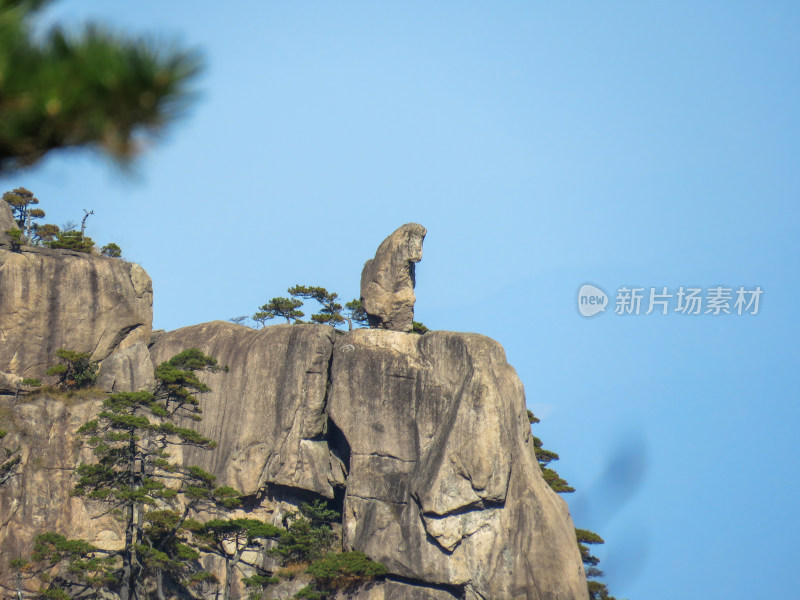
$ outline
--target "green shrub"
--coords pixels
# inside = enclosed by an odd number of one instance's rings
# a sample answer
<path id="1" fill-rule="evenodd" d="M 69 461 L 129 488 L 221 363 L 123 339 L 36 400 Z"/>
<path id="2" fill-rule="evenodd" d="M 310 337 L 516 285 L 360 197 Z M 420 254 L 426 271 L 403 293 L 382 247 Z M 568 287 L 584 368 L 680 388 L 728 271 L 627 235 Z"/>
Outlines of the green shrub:
<path id="1" fill-rule="evenodd" d="M 19 384 L 25 387 L 37 387 L 41 386 L 41 382 L 39 379 L 33 378 L 24 378 Z"/>
<path id="2" fill-rule="evenodd" d="M 301 589 L 293 598 L 304 600 L 324 600 L 328 596 L 327 592 L 318 590 L 312 585 L 308 585 Z"/>
<path id="3" fill-rule="evenodd" d="M 363 552 L 357 551 L 338 553 L 330 553 L 313 562 L 306 571 L 313 576 L 317 584 L 328 589 L 339 589 L 349 587 L 385 575 L 388 571 L 383 564 L 371 560 Z"/>
<path id="4" fill-rule="evenodd" d="M 46 371 L 46 375 L 59 377 L 58 385 L 65 389 L 80 389 L 92 386 L 97 381 L 98 375 L 98 363 L 91 360 L 89 353 L 82 353 L 64 349 L 59 349 L 56 354 L 63 362 L 50 368 Z"/>
<path id="5" fill-rule="evenodd" d="M 285 529 L 281 531 L 275 547 L 268 550 L 268 554 L 278 558 L 284 563 L 297 563 L 317 559 L 329 550 L 337 538 L 331 527 L 331 523 L 339 519 L 339 514 L 335 511 L 328 509 L 325 503 L 317 499 L 312 504 L 302 503 L 299 513 L 294 513 L 288 516 L 289 523 Z"/>
<path id="6" fill-rule="evenodd" d="M 430 331 L 422 322 L 412 321 L 412 333 L 416 333 L 421 335 L 426 333 Z"/>
<path id="7" fill-rule="evenodd" d="M 67 249 L 87 253 L 91 253 L 94 247 L 94 243 L 92 239 L 84 235 L 80 231 L 72 230 L 57 233 L 55 239 L 46 243 L 50 248 L 59 249 Z"/>
<path id="8" fill-rule="evenodd" d="M 101 248 L 101 254 L 108 257 L 117 258 L 121 258 L 122 254 L 121 248 L 116 244 L 112 242 L 106 245 Z"/>
<path id="9" fill-rule="evenodd" d="M 10 229 L 5 232 L 10 238 L 11 250 L 14 252 L 19 252 L 23 242 L 22 235 L 22 230 L 15 228 L 14 229 Z"/>

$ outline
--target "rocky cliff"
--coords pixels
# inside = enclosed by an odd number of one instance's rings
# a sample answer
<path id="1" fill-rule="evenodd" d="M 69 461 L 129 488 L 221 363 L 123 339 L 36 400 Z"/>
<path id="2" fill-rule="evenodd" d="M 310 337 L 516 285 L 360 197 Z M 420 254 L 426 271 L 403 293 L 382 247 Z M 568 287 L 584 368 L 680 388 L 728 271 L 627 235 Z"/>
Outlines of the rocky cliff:
<path id="1" fill-rule="evenodd" d="M 433 332 L 420 335 L 387 329 L 358 329 L 345 334 L 323 325 L 278 325 L 257 330 L 224 322 L 207 323 L 160 334 L 148 350 L 144 340 L 150 336 L 151 283 L 141 267 L 121 261 L 60 251 L 9 252 L 0 248 L 0 368 L 8 377 L 39 376 L 59 346 L 86 351 L 103 362 L 104 389 L 139 389 L 152 381 L 152 366 L 189 347 L 196 347 L 230 368 L 203 376 L 212 391 L 201 397 L 204 418 L 196 428 L 219 443 L 217 450 L 189 450 L 181 459 L 207 468 L 220 482 L 240 488 L 251 500 L 247 511 L 272 521 L 301 500 L 323 497 L 341 510 L 343 548 L 361 550 L 390 569 L 387 578 L 350 596 L 363 600 L 505 600 L 574 600 L 588 598 L 583 569 L 566 504 L 544 483 L 535 458 L 522 385 L 497 342 L 476 334 Z M 0 489 L 0 581 L 10 589 L 7 560 L 29 550 L 33 534 L 48 528 L 110 546 L 120 543 L 115 525 L 90 504 L 69 496 L 73 464 L 88 457 L 73 433 L 97 407 L 98 399 L 65 402 L 57 399 L 18 400 L 0 395 L 0 410 L 10 432 L 9 442 L 23 447 L 23 471 Z"/>
<path id="2" fill-rule="evenodd" d="M 146 359 L 152 324 L 152 284 L 149 276 L 139 265 L 112 258 L 66 250 L 54 250 L 25 246 L 18 252 L 9 251 L 9 246 L 0 244 L 0 389 L 3 382 L 15 382 L 20 378 L 44 378 L 46 369 L 54 363 L 55 352 L 61 348 L 90 353 L 93 360 L 100 362 L 107 389 L 121 389 L 134 385 L 130 368 Z M 115 358 L 103 364 L 115 352 Z"/>

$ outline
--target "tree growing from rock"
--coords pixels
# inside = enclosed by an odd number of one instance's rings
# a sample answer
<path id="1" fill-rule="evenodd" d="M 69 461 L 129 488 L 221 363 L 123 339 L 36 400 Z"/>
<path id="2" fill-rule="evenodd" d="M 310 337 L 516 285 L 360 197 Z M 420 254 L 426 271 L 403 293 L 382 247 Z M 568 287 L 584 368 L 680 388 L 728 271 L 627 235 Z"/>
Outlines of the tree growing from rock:
<path id="1" fill-rule="evenodd" d="M 57 225 L 51 224 L 34 224 L 31 236 L 31 244 L 37 246 L 48 245 L 48 243 L 54 241 L 61 231 Z"/>
<path id="2" fill-rule="evenodd" d="M 151 42 L 119 36 L 96 26 L 87 27 L 81 34 L 69 34 L 57 26 L 43 31 L 33 23 L 41 8 L 48 3 L 44 0 L 0 0 L 0 116 L 0 175 L 34 164 L 54 149 L 85 147 L 101 151 L 125 165 L 143 148 L 144 137 L 155 137 L 185 112 L 192 98 L 190 86 L 200 71 L 200 61 L 196 52 L 164 46 L 159 48 Z"/>
<path id="3" fill-rule="evenodd" d="M 94 242 L 90 237 L 83 235 L 80 231 L 74 230 L 57 232 L 52 240 L 47 242 L 47 246 L 54 249 L 66 249 L 86 253 L 91 253 L 95 246 Z"/>
<path id="4" fill-rule="evenodd" d="M 348 329 L 352 331 L 354 323 L 362 327 L 366 327 L 369 325 L 367 314 L 363 307 L 362 301 L 359 299 L 355 299 L 345 304 L 345 309 L 344 316 L 348 323 Z"/>
<path id="5" fill-rule="evenodd" d="M 318 313 L 311 315 L 311 321 L 320 324 L 326 324 L 334 326 L 345 322 L 345 318 L 342 315 L 343 306 L 337 302 L 339 296 L 334 292 L 328 292 L 325 288 L 318 286 L 311 286 L 295 285 L 287 290 L 291 296 L 296 298 L 313 299 L 317 301 L 322 307 Z"/>
<path id="6" fill-rule="evenodd" d="M 607 585 L 597 580 L 603 573 L 597 566 L 600 560 L 591 554 L 588 544 L 603 544 L 604 540 L 597 534 L 588 530 L 575 528 L 576 537 L 581 556 L 585 569 L 590 600 L 617 600 L 608 594 Z M 556 471 L 548 466 L 552 462 L 559 459 L 558 454 L 544 448 L 541 440 L 533 435 L 535 454 L 544 479 L 553 490 L 558 493 L 570 493 L 576 490 L 560 477 Z M 541 421 L 528 409 L 527 415 L 531 425 L 539 423 Z"/>
<path id="7" fill-rule="evenodd" d="M 116 561 L 113 552 L 105 551 L 81 539 L 70 539 L 57 533 L 49 532 L 36 536 L 30 562 L 21 560 L 16 563 L 20 580 L 23 573 L 37 573 L 44 585 L 40 592 L 43 597 L 49 600 L 69 600 L 73 598 L 95 598 L 102 597 L 100 591 L 113 586 L 116 582 L 114 573 Z"/>
<path id="8" fill-rule="evenodd" d="M 231 493 L 224 488 L 214 488 L 214 477 L 198 468 L 182 466 L 171 461 L 169 449 L 177 447 L 214 448 L 216 443 L 193 430 L 175 424 L 178 419 L 201 420 L 201 411 L 196 395 L 210 390 L 196 375 L 201 371 L 218 369 L 217 361 L 196 349 L 188 349 L 155 368 L 156 387 L 153 392 L 131 392 L 112 394 L 105 401 L 98 417 L 83 425 L 79 431 L 97 459 L 95 463 L 81 465 L 76 469 L 79 478 L 74 491 L 76 495 L 107 504 L 123 521 L 125 529 L 125 546 L 118 554 L 117 572 L 120 599 L 144 598 L 144 581 L 147 574 L 155 577 L 159 598 L 164 599 L 164 576 L 169 577 L 173 583 L 186 587 L 206 579 L 203 575 L 195 575 L 188 564 L 199 557 L 199 553 L 186 543 L 186 520 L 199 503 L 221 501 Z"/>
<path id="9" fill-rule="evenodd" d="M 27 238 L 31 238 L 31 231 L 35 226 L 34 220 L 42 219 L 45 215 L 45 211 L 34 207 L 39 204 L 39 200 L 35 197 L 31 191 L 22 187 L 3 193 L 3 200 L 7 202 L 11 208 L 13 216 L 19 228 Z"/>
<path id="10" fill-rule="evenodd" d="M 287 323 L 296 322 L 300 322 L 300 318 L 304 316 L 304 313 L 298 309 L 303 304 L 302 301 L 292 298 L 276 297 L 260 307 L 258 311 L 252 317 L 253 321 L 263 326 L 267 320 L 280 317 L 285 318 Z"/>
<path id="11" fill-rule="evenodd" d="M 258 565 L 244 561 L 243 556 L 245 552 L 265 549 L 266 540 L 274 540 L 280 536 L 280 529 L 268 523 L 248 518 L 238 518 L 234 519 L 213 519 L 195 527 L 193 530 L 198 540 L 200 551 L 214 554 L 224 559 L 225 563 L 225 579 L 223 583 L 223 600 L 229 600 L 236 570 L 243 563 L 252 568 L 258 568 Z M 278 581 L 270 577 L 253 579 L 248 582 L 260 586 Z"/>
<path id="12" fill-rule="evenodd" d="M 292 298 L 280 297 L 274 298 L 260 308 L 253 316 L 253 320 L 263 326 L 267 320 L 279 317 L 285 318 L 287 323 L 302 323 L 301 318 L 306 315 L 300 309 L 305 299 L 313 299 L 321 305 L 319 312 L 311 315 L 311 322 L 330 325 L 334 327 L 347 323 L 348 330 L 352 330 L 355 324 L 365 327 L 368 323 L 367 317 L 360 300 L 356 299 L 346 303 L 343 307 L 339 302 L 338 294 L 320 286 L 294 285 L 287 290 Z"/>
<path id="13" fill-rule="evenodd" d="M 555 470 L 548 466 L 553 461 L 559 460 L 559 454 L 544 448 L 541 439 L 534 435 L 533 437 L 535 454 L 544 479 L 552 489 L 558 493 L 571 493 L 576 490 L 566 482 Z M 528 409 L 527 414 L 529 421 L 532 425 L 541 421 Z"/>
<path id="14" fill-rule="evenodd" d="M 101 254 L 108 257 L 115 258 L 121 258 L 122 254 L 121 248 L 115 243 L 111 242 L 101 248 Z"/>
<path id="15" fill-rule="evenodd" d="M 57 357 L 61 360 L 61 363 L 47 369 L 46 374 L 50 376 L 58 376 L 58 386 L 63 389 L 80 389 L 92 386 L 97 381 L 98 375 L 98 363 L 91 360 L 91 355 L 88 353 L 83 353 L 61 348 L 56 353 Z"/>

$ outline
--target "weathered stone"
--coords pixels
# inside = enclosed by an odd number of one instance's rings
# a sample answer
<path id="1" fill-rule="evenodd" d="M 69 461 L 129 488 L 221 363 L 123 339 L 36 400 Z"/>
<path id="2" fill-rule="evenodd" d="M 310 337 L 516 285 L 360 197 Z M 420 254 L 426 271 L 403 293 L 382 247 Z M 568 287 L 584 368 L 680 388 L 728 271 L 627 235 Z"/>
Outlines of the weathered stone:
<path id="1" fill-rule="evenodd" d="M 109 515 L 102 516 L 103 507 L 95 506 L 71 495 L 76 478 L 73 469 L 79 462 L 91 460 L 91 453 L 76 440 L 75 430 L 99 411 L 100 399 L 71 403 L 46 397 L 37 397 L 34 402 L 14 403 L 13 397 L 0 396 L 0 411 L 3 416 L 3 428 L 9 432 L 3 446 L 11 448 L 19 447 L 21 460 L 17 473 L 0 487 L 0 575 L 6 575 L 0 579 L 7 589 L 14 583 L 7 562 L 14 558 L 29 556 L 36 535 L 52 530 L 70 537 L 80 537 L 108 549 L 119 548 L 122 542 L 118 522 Z"/>
<path id="2" fill-rule="evenodd" d="M 10 206 L 7 202 L 0 200 L 0 244 L 7 244 L 10 242 L 10 238 L 6 233 L 7 230 L 19 228 L 15 220 Z"/>
<path id="3" fill-rule="evenodd" d="M 221 321 L 217 321 L 161 334 L 151 349 L 154 365 L 185 349 L 194 347 L 215 358 L 230 370 L 202 376 L 212 391 L 201 396 L 204 420 L 193 427 L 219 444 L 213 452 L 198 450 L 188 451 L 185 460 L 208 470 L 218 476 L 220 485 L 231 485 L 251 495 L 269 484 L 301 488 L 332 499 L 334 484 L 344 484 L 344 472 L 340 461 L 330 453 L 327 442 L 323 438 L 326 426 L 325 402 L 334 331 L 329 327 L 310 325 L 277 325 L 258 330 Z"/>
<path id="4" fill-rule="evenodd" d="M 328 414 L 345 438 L 350 457 L 344 515 L 345 547 L 361 550 L 387 566 L 392 574 L 461 590 L 465 598 L 548 600 L 574 600 L 588 597 L 583 570 L 566 504 L 543 481 L 535 457 L 522 386 L 497 343 L 477 334 L 434 332 L 421 336 L 378 330 L 355 330 L 336 342 Z"/>
<path id="5" fill-rule="evenodd" d="M 385 239 L 378 248 L 374 258 L 367 261 L 364 266 L 361 278 L 361 301 L 369 319 L 370 326 L 397 331 L 412 331 L 414 308 L 415 264 L 422 259 L 422 244 L 427 231 L 422 225 L 411 223 L 402 226 Z"/>
<path id="6" fill-rule="evenodd" d="M 16 390 L 18 389 L 23 378 L 17 375 L 1 372 L 0 373 L 0 394 L 15 394 Z"/>
<path id="7" fill-rule="evenodd" d="M 410 583 L 394 581 L 384 581 L 371 584 L 353 591 L 343 591 L 336 594 L 332 600 L 459 600 L 461 595 L 455 595 L 445 590 L 416 583 Z"/>
<path id="8" fill-rule="evenodd" d="M 25 377 L 44 378 L 46 369 L 57 362 L 55 352 L 61 348 L 90 353 L 93 360 L 102 361 L 114 351 L 127 349 L 140 341 L 149 340 L 152 323 L 152 290 L 150 279 L 140 266 L 120 260 L 70 251 L 23 247 L 19 254 L 0 247 L 0 371 Z"/>
<path id="9" fill-rule="evenodd" d="M 258 330 L 219 321 L 151 335 L 151 283 L 142 267 L 118 260 L 73 252 L 28 248 L 17 254 L 0 247 L 0 394 L 0 415 L 9 434 L 4 443 L 22 447 L 21 473 L 0 488 L 0 586 L 14 586 L 6 558 L 27 554 L 37 533 L 48 530 L 86 539 L 106 548 L 120 547 L 120 524 L 89 502 L 71 496 L 75 464 L 92 458 L 74 431 L 99 408 L 100 399 L 78 402 L 42 398 L 13 400 L 21 377 L 41 377 L 60 347 L 89 353 L 101 363 L 99 385 L 107 391 L 139 390 L 153 385 L 153 365 L 194 346 L 230 368 L 201 376 L 213 391 L 200 396 L 204 420 L 190 425 L 219 444 L 214 451 L 194 449 L 174 453 L 172 458 L 211 470 L 220 485 L 232 485 L 251 497 L 246 508 L 234 514 L 281 524 L 287 513 L 315 495 L 344 502 L 342 533 L 345 548 L 361 550 L 388 567 L 389 579 L 335 597 L 339 600 L 586 600 L 588 591 L 567 505 L 545 484 L 536 461 L 522 386 L 498 344 L 480 335 L 443 332 L 412 336 L 414 263 L 420 259 L 424 228 L 410 223 L 387 238 L 362 273 L 362 297 L 374 328 L 342 334 L 320 325 L 280 325 Z M 294 594 L 305 577 L 276 593 Z M 262 556 L 264 568 L 276 567 Z"/>
<path id="10" fill-rule="evenodd" d="M 139 341 L 129 347 L 115 352 L 103 361 L 99 371 L 99 376 L 96 387 L 111 392 L 152 390 L 155 382 L 152 364 L 150 360 L 150 355 L 147 345 L 144 341 Z"/>

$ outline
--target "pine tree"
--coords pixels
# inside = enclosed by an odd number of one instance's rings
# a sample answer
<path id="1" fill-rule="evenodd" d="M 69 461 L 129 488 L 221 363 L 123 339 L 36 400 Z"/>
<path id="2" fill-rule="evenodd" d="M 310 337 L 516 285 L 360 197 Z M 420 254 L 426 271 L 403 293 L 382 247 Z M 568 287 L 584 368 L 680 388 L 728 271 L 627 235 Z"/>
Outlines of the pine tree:
<path id="1" fill-rule="evenodd" d="M 102 151 L 122 163 L 130 160 L 141 148 L 144 135 L 154 137 L 184 112 L 191 97 L 189 86 L 199 72 L 200 60 L 195 52 L 157 47 L 143 40 L 127 39 L 104 31 L 96 26 L 87 27 L 81 35 L 72 35 L 55 26 L 48 31 L 35 31 L 34 20 L 47 0 L 0 0 L 0 161 L 0 175 L 35 163 L 52 150 L 71 147 L 88 147 Z"/>
<path id="2" fill-rule="evenodd" d="M 214 554 L 221 557 L 225 560 L 225 580 L 223 584 L 223 600 L 229 600 L 235 572 L 243 558 L 245 552 L 265 548 L 265 541 L 269 539 L 278 539 L 281 530 L 271 524 L 252 519 L 238 518 L 236 519 L 213 519 L 195 527 L 193 531 L 196 535 L 202 551 Z M 271 583 L 278 580 L 263 577 L 256 580 L 250 579 L 250 583 L 257 583 L 261 586 L 266 583 Z M 258 568 L 256 564 L 246 563 L 250 568 Z"/>
<path id="3" fill-rule="evenodd" d="M 325 288 L 318 286 L 307 286 L 295 285 L 287 290 L 291 296 L 298 298 L 313 299 L 317 301 L 322 307 L 319 313 L 312 314 L 311 318 L 312 322 L 335 326 L 345 322 L 345 318 L 342 315 L 342 305 L 337 302 L 338 296 L 335 292 L 328 292 Z"/>
<path id="4" fill-rule="evenodd" d="M 31 232 L 36 226 L 33 220 L 42 218 L 46 215 L 44 211 L 34 206 L 39 204 L 39 200 L 33 194 L 30 190 L 20 187 L 3 194 L 3 200 L 11 206 L 12 214 L 18 227 L 24 234 L 27 238 L 31 238 Z"/>
<path id="5" fill-rule="evenodd" d="M 596 579 L 604 574 L 597 566 L 600 560 L 592 554 L 587 544 L 603 544 L 604 540 L 597 534 L 588 530 L 576 529 L 576 537 L 581 556 L 585 569 L 590 600 L 617 600 L 608 594 L 607 585 Z M 537 437 L 533 435 L 535 454 L 544 479 L 553 490 L 558 493 L 570 493 L 576 490 L 560 477 L 556 471 L 548 466 L 551 462 L 559 459 L 558 454 L 543 448 L 543 442 Z M 531 426 L 541 421 L 528 409 L 527 414 Z"/>
<path id="6" fill-rule="evenodd" d="M 47 242 L 47 246 L 54 249 L 67 249 L 85 253 L 91 253 L 95 246 L 94 242 L 90 237 L 83 235 L 80 231 L 74 230 L 62 231 L 56 232 L 51 240 Z"/>
<path id="7" fill-rule="evenodd" d="M 292 298 L 276 297 L 260 307 L 258 311 L 253 315 L 252 320 L 263 326 L 266 321 L 278 317 L 285 318 L 288 324 L 293 320 L 298 323 L 304 313 L 298 309 L 303 304 L 302 301 Z"/>
<path id="8" fill-rule="evenodd" d="M 108 257 L 115 258 L 121 258 L 122 254 L 121 248 L 115 243 L 111 242 L 101 248 L 101 254 Z"/>
<path id="9" fill-rule="evenodd" d="M 214 477 L 196 467 L 186 467 L 170 461 L 169 448 L 180 446 L 211 449 L 216 443 L 193 430 L 176 424 L 179 419 L 201 420 L 201 411 L 196 395 L 210 390 L 197 377 L 197 371 L 218 370 L 217 362 L 196 349 L 188 349 L 155 368 L 156 385 L 155 392 L 142 391 L 111 394 L 104 402 L 101 413 L 78 430 L 92 449 L 98 462 L 77 467 L 79 477 L 74 494 L 104 503 L 121 518 L 125 527 L 125 545 L 118 555 L 119 594 L 121 599 L 142 598 L 145 575 L 155 576 L 159 598 L 164 598 L 163 580 L 166 575 L 175 583 L 186 587 L 194 582 L 188 563 L 200 556 L 187 542 L 187 518 L 201 503 L 214 503 L 227 496 L 224 488 L 214 488 Z"/>
<path id="10" fill-rule="evenodd" d="M 348 322 L 349 331 L 353 329 L 353 322 L 363 327 L 368 327 L 368 317 L 366 312 L 360 299 L 355 299 L 345 304 L 345 311 L 344 315 Z"/>
<path id="11" fill-rule="evenodd" d="M 559 454 L 543 448 L 543 443 L 535 434 L 533 437 L 535 453 L 538 462 L 544 479 L 552 489 L 558 493 L 571 493 L 575 491 L 555 470 L 548 466 L 553 461 L 559 460 Z M 528 409 L 527 413 L 529 421 L 532 425 L 541 421 Z"/>
<path id="12" fill-rule="evenodd" d="M 56 353 L 57 357 L 63 362 L 47 369 L 46 374 L 50 376 L 57 376 L 59 380 L 57 385 L 63 389 L 80 389 L 92 386 L 96 381 L 98 377 L 98 363 L 91 360 L 91 355 L 88 353 L 82 353 L 61 348 Z"/>
<path id="13" fill-rule="evenodd" d="M 263 326 L 266 321 L 278 317 L 284 317 L 287 323 L 302 323 L 301 318 L 305 314 L 299 310 L 303 303 L 303 299 L 313 299 L 321 305 L 319 312 L 311 315 L 311 322 L 330 325 L 334 327 L 347 323 L 349 332 L 353 329 L 355 324 L 365 327 L 369 322 L 360 300 L 356 299 L 346 303 L 343 307 L 338 301 L 338 294 L 320 286 L 311 286 L 295 285 L 287 290 L 292 298 L 278 297 L 272 299 L 255 313 L 251 319 Z"/>

